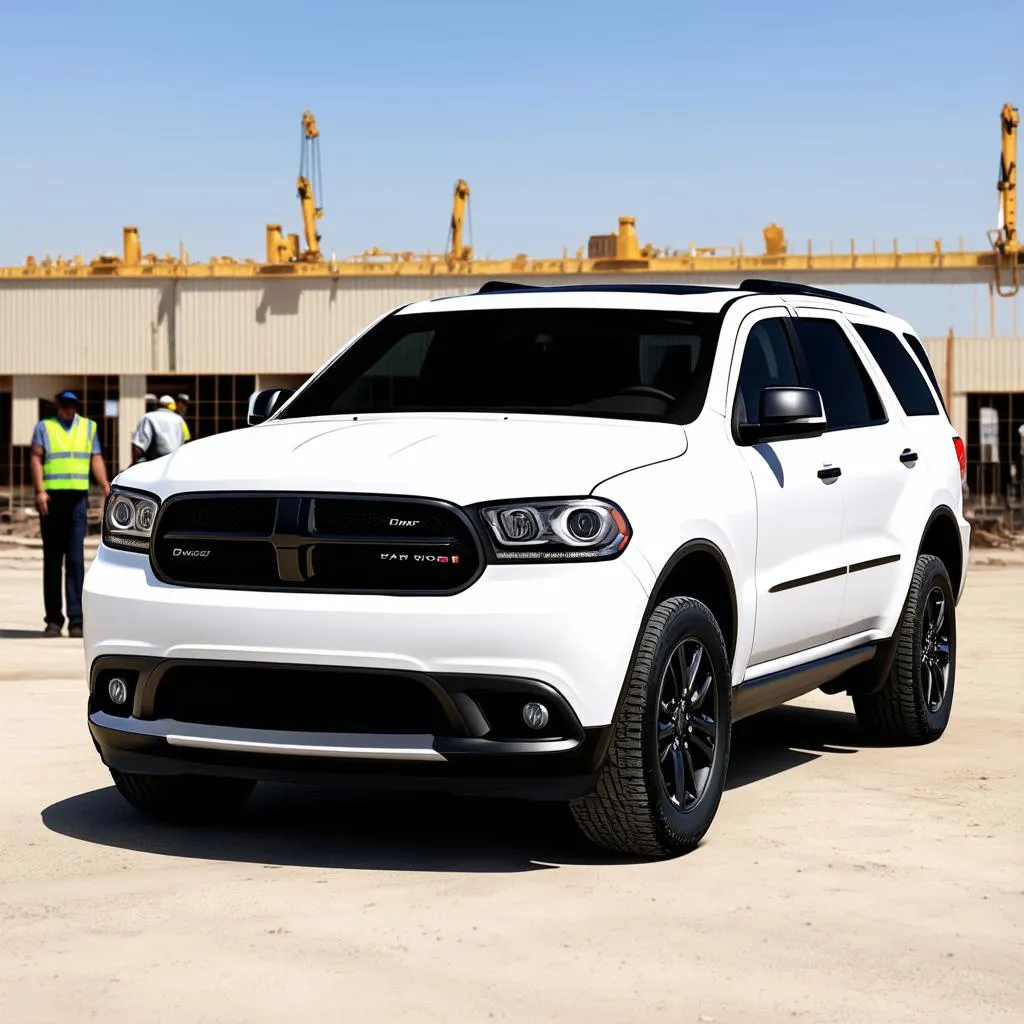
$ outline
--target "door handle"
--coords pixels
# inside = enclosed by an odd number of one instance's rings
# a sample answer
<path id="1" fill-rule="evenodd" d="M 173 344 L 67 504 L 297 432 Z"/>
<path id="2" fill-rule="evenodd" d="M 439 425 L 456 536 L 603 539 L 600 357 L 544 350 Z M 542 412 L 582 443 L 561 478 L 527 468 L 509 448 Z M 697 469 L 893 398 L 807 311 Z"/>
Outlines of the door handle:
<path id="1" fill-rule="evenodd" d="M 824 480 L 830 480 L 838 478 L 841 474 L 841 467 L 827 467 L 819 470 L 817 473 L 818 478 Z"/>
<path id="2" fill-rule="evenodd" d="M 905 448 L 899 457 L 901 462 L 902 463 L 912 465 L 916 463 L 919 457 L 917 453 L 908 448 Z"/>

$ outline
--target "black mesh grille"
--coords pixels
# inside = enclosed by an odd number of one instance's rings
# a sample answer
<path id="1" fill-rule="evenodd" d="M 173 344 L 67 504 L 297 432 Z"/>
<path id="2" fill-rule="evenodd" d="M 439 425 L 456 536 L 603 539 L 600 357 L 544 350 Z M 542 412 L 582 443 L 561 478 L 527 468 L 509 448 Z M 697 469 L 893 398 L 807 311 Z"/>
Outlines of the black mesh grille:
<path id="1" fill-rule="evenodd" d="M 169 504 L 160 524 L 163 531 L 234 531 L 269 535 L 273 530 L 275 518 L 276 502 L 273 497 L 261 498 L 202 498 L 179 500 Z"/>
<path id="2" fill-rule="evenodd" d="M 157 573 L 168 582 L 194 586 L 326 592 L 405 593 L 453 593 L 470 584 L 480 569 L 479 549 L 468 521 L 454 507 L 405 498 L 232 495 L 223 497 L 203 496 L 170 499 L 156 523 L 152 559 Z"/>
<path id="3" fill-rule="evenodd" d="M 279 668 L 224 666 L 182 666 L 169 669 L 157 685 L 152 717 L 190 723 L 245 728 L 313 732 L 398 733 L 448 735 L 453 731 L 442 706 L 428 688 L 411 677 L 353 671 L 325 671 L 299 667 Z"/>

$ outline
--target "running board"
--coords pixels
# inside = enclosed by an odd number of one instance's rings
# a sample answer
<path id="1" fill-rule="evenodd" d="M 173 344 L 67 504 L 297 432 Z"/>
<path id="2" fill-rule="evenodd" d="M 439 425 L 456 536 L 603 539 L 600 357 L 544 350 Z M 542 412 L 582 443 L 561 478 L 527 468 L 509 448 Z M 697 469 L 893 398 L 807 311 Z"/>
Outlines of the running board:
<path id="1" fill-rule="evenodd" d="M 790 669 L 740 683 L 733 691 L 733 721 L 737 721 L 799 697 L 833 680 L 855 666 L 871 660 L 875 654 L 878 645 L 870 643 Z"/>

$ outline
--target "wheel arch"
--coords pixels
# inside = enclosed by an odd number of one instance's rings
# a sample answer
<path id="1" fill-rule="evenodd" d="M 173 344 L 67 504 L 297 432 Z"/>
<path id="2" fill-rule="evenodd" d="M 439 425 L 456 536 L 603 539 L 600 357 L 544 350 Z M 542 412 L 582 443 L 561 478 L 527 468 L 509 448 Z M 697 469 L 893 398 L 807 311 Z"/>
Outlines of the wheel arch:
<path id="1" fill-rule="evenodd" d="M 941 505 L 934 509 L 924 527 L 917 555 L 930 554 L 939 558 L 945 566 L 951 582 L 954 595 L 958 594 L 964 566 L 964 555 L 961 535 L 955 515 L 948 506 Z"/>
<path id="2" fill-rule="evenodd" d="M 694 598 L 707 605 L 716 619 L 724 637 L 730 664 L 734 659 L 738 629 L 738 617 L 735 585 L 725 555 L 717 545 L 707 539 L 694 539 L 685 543 L 667 560 L 654 585 L 644 615 L 644 625 L 654 607 L 668 598 L 678 596 Z"/>

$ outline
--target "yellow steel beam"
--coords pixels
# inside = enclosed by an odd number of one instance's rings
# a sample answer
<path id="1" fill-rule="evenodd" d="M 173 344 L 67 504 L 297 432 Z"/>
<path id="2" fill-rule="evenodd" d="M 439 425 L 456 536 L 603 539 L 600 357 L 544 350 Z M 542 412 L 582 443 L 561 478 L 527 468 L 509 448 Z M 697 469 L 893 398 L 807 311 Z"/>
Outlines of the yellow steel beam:
<path id="1" fill-rule="evenodd" d="M 63 260 L 28 261 L 25 266 L 0 268 L 1 280 L 69 279 L 299 277 L 360 278 L 398 276 L 474 277 L 556 275 L 654 274 L 665 277 L 764 275 L 848 275 L 855 278 L 913 276 L 926 272 L 939 278 L 983 271 L 991 280 L 999 256 L 992 250 L 977 251 L 945 250 L 939 246 L 927 251 L 901 251 L 895 247 L 887 252 L 791 253 L 780 255 L 684 255 L 642 258 L 632 245 L 625 247 L 623 257 L 604 259 L 573 257 L 534 259 L 523 256 L 500 260 L 471 259 L 452 263 L 442 254 L 431 256 L 381 254 L 315 263 L 241 261 L 223 257 L 204 263 L 188 263 L 170 259 L 138 258 L 135 241 L 129 262 L 116 257 L 103 257 L 88 264 Z M 287 249 L 276 225 L 267 240 L 270 257 Z M 1024 253 L 1014 255 L 1024 263 Z"/>

